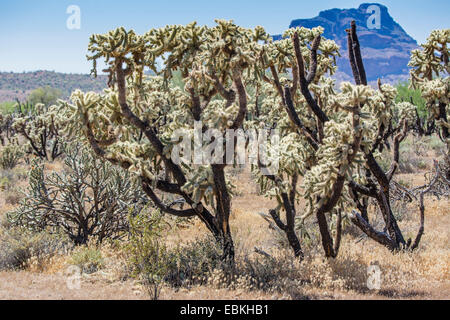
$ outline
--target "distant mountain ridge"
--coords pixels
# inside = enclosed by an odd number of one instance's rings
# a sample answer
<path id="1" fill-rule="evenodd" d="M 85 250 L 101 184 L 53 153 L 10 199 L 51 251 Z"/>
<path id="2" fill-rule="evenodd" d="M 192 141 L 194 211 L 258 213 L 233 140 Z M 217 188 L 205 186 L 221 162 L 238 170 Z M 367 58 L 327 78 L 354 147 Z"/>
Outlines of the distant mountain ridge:
<path id="1" fill-rule="evenodd" d="M 107 87 L 107 75 L 99 75 L 96 79 L 87 74 L 68 74 L 51 71 L 36 71 L 32 72 L 17 73 L 9 72 L 0 72 L 0 102 L 11 101 L 16 99 L 25 100 L 29 92 L 40 87 L 48 86 L 61 90 L 66 99 L 74 90 L 79 89 L 86 91 L 92 91 L 99 92 Z"/>
<path id="2" fill-rule="evenodd" d="M 300 27 L 313 28 L 319 26 L 324 28 L 323 37 L 336 41 L 342 49 L 340 50 L 342 57 L 337 62 L 339 69 L 341 80 L 348 80 L 352 78 L 352 73 L 348 59 L 347 36 L 345 30 L 348 29 L 352 20 L 356 21 L 358 28 L 358 34 L 362 50 L 363 57 L 367 75 L 369 81 L 374 81 L 381 77 L 386 81 L 405 78 L 408 73 L 408 69 L 407 65 L 410 58 L 410 52 L 418 47 L 417 43 L 393 18 L 390 14 L 387 7 L 378 3 L 363 3 L 356 9 L 332 9 L 320 12 L 317 17 L 309 19 L 299 19 L 291 21 L 290 28 Z M 368 21 L 372 13 L 367 13 L 367 9 L 372 5 L 380 7 L 381 24 L 379 29 L 368 29 Z M 274 40 L 281 39 L 281 35 L 273 36 Z"/>

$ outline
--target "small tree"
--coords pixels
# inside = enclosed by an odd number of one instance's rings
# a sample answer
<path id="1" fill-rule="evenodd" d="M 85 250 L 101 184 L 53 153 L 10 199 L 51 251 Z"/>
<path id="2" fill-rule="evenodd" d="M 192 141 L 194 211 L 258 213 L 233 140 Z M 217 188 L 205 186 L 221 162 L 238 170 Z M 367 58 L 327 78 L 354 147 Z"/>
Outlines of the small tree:
<path id="1" fill-rule="evenodd" d="M 56 104 L 57 100 L 61 98 L 62 98 L 62 94 L 61 90 L 47 86 L 45 87 L 37 88 L 31 92 L 28 98 L 29 103 L 32 105 L 42 104 L 47 107 L 49 107 L 52 105 Z"/>
<path id="2" fill-rule="evenodd" d="M 23 226 L 35 231 L 47 230 L 54 231 L 61 231 L 67 234 L 76 245 L 87 243 L 91 237 L 100 242 L 107 238 L 114 239 L 123 237 L 128 230 L 127 218 L 131 208 L 134 213 L 139 213 L 145 204 L 145 199 L 141 191 L 130 178 L 129 174 L 119 168 L 115 168 L 101 160 L 96 158 L 77 144 L 72 144 L 66 148 L 65 168 L 62 173 L 45 174 L 44 165 L 35 160 L 29 174 L 29 189 L 17 210 L 8 214 L 9 221 L 14 225 Z"/>

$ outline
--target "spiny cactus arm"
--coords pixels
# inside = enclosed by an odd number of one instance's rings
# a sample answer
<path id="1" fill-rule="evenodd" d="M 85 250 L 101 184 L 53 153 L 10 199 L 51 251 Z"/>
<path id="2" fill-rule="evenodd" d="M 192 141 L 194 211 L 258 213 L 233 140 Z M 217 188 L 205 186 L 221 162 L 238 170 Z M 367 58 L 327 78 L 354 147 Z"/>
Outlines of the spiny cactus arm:
<path id="1" fill-rule="evenodd" d="M 113 164 L 118 165 L 127 170 L 132 164 L 126 161 L 120 160 L 111 156 L 107 156 L 107 152 L 100 145 L 106 146 L 110 143 L 104 142 L 101 144 L 95 139 L 91 125 L 85 114 L 83 118 L 84 125 L 86 129 L 87 139 L 92 149 L 96 155 L 107 160 Z M 156 188 L 161 191 L 173 194 L 184 195 L 179 185 L 177 184 L 170 183 L 166 181 L 157 179 L 155 182 L 148 178 L 141 176 L 141 179 L 146 179 L 147 185 L 152 185 L 155 183 Z M 109 141 L 111 144 L 115 142 L 113 140 Z"/>
<path id="2" fill-rule="evenodd" d="M 299 76 L 298 78 L 301 91 L 311 109 L 320 121 L 323 123 L 327 122 L 329 119 L 327 116 L 319 106 L 316 101 L 313 97 L 309 89 L 309 85 L 308 80 L 305 74 L 305 69 L 303 57 L 301 51 L 298 35 L 298 33 L 295 33 L 293 39 L 294 48 L 297 61 L 298 70 Z M 310 74 L 313 73 L 315 74 L 317 67 L 317 50 L 320 43 L 321 38 L 319 34 L 315 39 L 313 43 L 312 51 L 316 52 L 310 57 L 316 60 L 311 62 L 312 73 L 310 70 Z"/>
<path id="3" fill-rule="evenodd" d="M 317 59 L 317 51 L 320 45 L 321 41 L 321 35 L 318 35 L 313 41 L 312 45 L 311 46 L 311 54 L 310 61 L 311 59 L 310 69 L 306 78 L 306 80 L 307 84 L 311 84 L 314 80 L 316 76 L 317 68 L 318 64 Z"/>
<path id="4" fill-rule="evenodd" d="M 332 192 L 327 201 L 325 201 L 323 205 L 318 208 L 316 214 L 322 238 L 322 243 L 327 257 L 337 257 L 340 245 L 341 237 L 341 219 L 340 212 L 338 212 L 336 235 L 334 242 L 330 233 L 327 220 L 325 214 L 331 211 L 337 204 L 341 197 L 346 179 L 346 169 L 355 159 L 360 147 L 363 135 L 360 123 L 359 107 L 354 107 L 353 115 L 352 117 L 354 133 L 354 140 L 351 146 L 352 153 L 351 151 L 347 157 L 347 163 L 341 165 L 337 178 L 332 188 Z"/>
<path id="5" fill-rule="evenodd" d="M 280 218 L 279 214 L 278 214 L 277 210 L 273 209 L 269 211 L 270 216 L 271 216 L 278 228 L 279 228 L 284 231 L 288 230 L 287 229 L 287 226 L 284 224 Z"/>
<path id="6" fill-rule="evenodd" d="M 358 84 L 367 85 L 367 79 L 365 69 L 363 62 L 362 57 L 359 40 L 357 35 L 356 28 L 357 30 L 355 19 L 351 23 L 351 29 L 347 31 L 348 37 L 350 38 L 349 43 L 351 43 L 351 47 L 349 45 L 350 57 L 353 55 L 354 59 L 350 58 L 350 64 L 351 63 L 356 64 L 352 66 L 352 70 L 357 70 L 358 76 L 360 83 L 356 83 Z"/>
<path id="7" fill-rule="evenodd" d="M 362 194 L 366 196 L 372 197 L 376 197 L 376 193 L 377 193 L 376 189 L 365 186 L 362 185 L 357 183 L 353 180 L 349 182 L 349 186 L 353 189 L 352 190 L 358 193 Z"/>
<path id="8" fill-rule="evenodd" d="M 279 78 L 278 71 L 277 71 L 275 66 L 271 64 L 270 69 L 273 77 L 273 81 L 269 80 L 269 83 L 272 83 L 275 87 L 277 89 L 278 93 L 283 100 L 283 104 L 284 102 L 285 104 L 283 91 Z"/>
<path id="9" fill-rule="evenodd" d="M 35 152 L 37 156 L 44 158 L 45 158 L 45 155 L 42 149 L 39 148 L 35 143 L 34 138 L 33 140 L 27 131 L 25 122 L 24 122 L 15 126 L 15 127 L 19 133 L 23 135 L 25 138 L 30 144 L 30 145 Z"/>
<path id="10" fill-rule="evenodd" d="M 386 128 L 384 122 L 382 122 L 379 126 L 377 136 L 372 148 L 372 152 L 374 152 L 378 149 L 380 148 L 380 152 L 382 151 L 383 147 L 383 146 L 382 142 L 387 140 L 388 136 L 387 138 L 385 134 Z M 377 82 L 378 88 L 378 89 L 382 94 L 383 92 L 381 80 L 379 78 Z M 358 82 L 359 77 L 360 77 L 358 73 L 357 72 L 354 76 L 355 82 Z M 385 105 L 388 102 L 384 101 Z M 351 38 L 349 35 L 349 39 Z"/>
<path id="11" fill-rule="evenodd" d="M 298 115 L 296 111 L 292 100 L 291 91 L 288 87 L 285 87 L 285 95 L 284 93 L 286 104 L 286 109 L 290 119 L 297 126 L 300 131 L 306 138 L 309 143 L 313 148 L 315 150 L 317 150 L 319 146 L 318 145 L 317 138 L 315 134 L 308 128 L 303 124 Z"/>
<path id="12" fill-rule="evenodd" d="M 232 72 L 233 82 L 237 92 L 237 96 L 239 103 L 239 110 L 237 115 L 230 129 L 238 130 L 242 125 L 244 120 L 247 113 L 247 107 L 248 103 L 247 98 L 247 94 L 242 78 L 242 71 L 239 67 L 235 67 Z"/>
<path id="13" fill-rule="evenodd" d="M 233 90 L 227 90 L 224 85 L 222 81 L 221 81 L 214 72 L 213 74 L 212 72 L 211 77 L 214 81 L 213 83 L 217 91 L 225 100 L 230 101 L 234 101 L 235 97 L 235 94 Z"/>
<path id="14" fill-rule="evenodd" d="M 352 48 L 353 46 L 351 31 L 350 29 L 346 29 L 347 35 L 347 40 L 348 52 L 349 60 L 353 75 L 355 82 L 358 86 L 362 84 L 359 72 L 357 66 L 354 52 Z"/>

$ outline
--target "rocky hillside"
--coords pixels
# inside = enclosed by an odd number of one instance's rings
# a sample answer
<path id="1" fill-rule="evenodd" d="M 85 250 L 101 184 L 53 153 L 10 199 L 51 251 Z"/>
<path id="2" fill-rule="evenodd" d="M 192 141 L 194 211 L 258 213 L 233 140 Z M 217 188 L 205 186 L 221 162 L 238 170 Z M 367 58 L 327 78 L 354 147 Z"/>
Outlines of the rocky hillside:
<path id="1" fill-rule="evenodd" d="M 324 37 L 335 40 L 340 45 L 342 57 L 338 60 L 339 72 L 338 77 L 342 80 L 347 80 L 352 78 L 352 74 L 347 55 L 347 42 L 345 29 L 349 27 L 351 20 L 357 21 L 359 39 L 361 44 L 363 56 L 369 81 L 374 81 L 381 78 L 387 81 L 392 82 L 405 77 L 408 73 L 408 69 L 407 65 L 410 57 L 410 52 L 418 46 L 416 41 L 410 36 L 406 32 L 393 18 L 389 13 L 388 8 L 383 5 L 375 3 L 364 3 L 357 9 L 333 9 L 320 12 L 318 17 L 310 19 L 299 19 L 291 22 L 289 28 L 302 27 L 310 28 L 321 26 L 325 28 Z M 379 6 L 381 15 L 381 27 L 378 29 L 368 29 L 368 20 L 372 13 L 367 13 L 367 8 L 372 5 Z M 274 37 L 275 40 L 280 39 L 280 35 Z"/>

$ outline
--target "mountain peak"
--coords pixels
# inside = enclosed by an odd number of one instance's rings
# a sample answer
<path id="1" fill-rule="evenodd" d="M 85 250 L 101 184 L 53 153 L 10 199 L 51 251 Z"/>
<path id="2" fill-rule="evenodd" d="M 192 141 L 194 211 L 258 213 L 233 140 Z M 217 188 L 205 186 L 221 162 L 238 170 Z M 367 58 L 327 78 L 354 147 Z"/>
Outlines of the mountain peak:
<path id="1" fill-rule="evenodd" d="M 417 42 L 410 36 L 406 32 L 394 19 L 390 14 L 387 7 L 378 3 L 363 3 L 358 8 L 342 9 L 337 8 L 321 11 L 317 17 L 306 19 L 297 19 L 292 21 L 289 28 L 301 27 L 312 28 L 321 26 L 325 29 L 323 35 L 325 38 L 334 40 L 340 45 L 341 49 L 342 58 L 338 59 L 339 71 L 351 78 L 352 74 L 347 57 L 347 43 L 345 30 L 349 27 L 352 20 L 355 20 L 358 27 L 358 33 L 367 74 L 369 81 L 373 81 L 379 78 L 391 79 L 408 74 L 408 64 L 411 50 L 417 48 Z M 379 19 L 374 20 L 374 15 L 379 11 Z M 274 36 L 274 40 L 281 37 Z M 378 26 L 375 22 L 379 22 Z"/>

